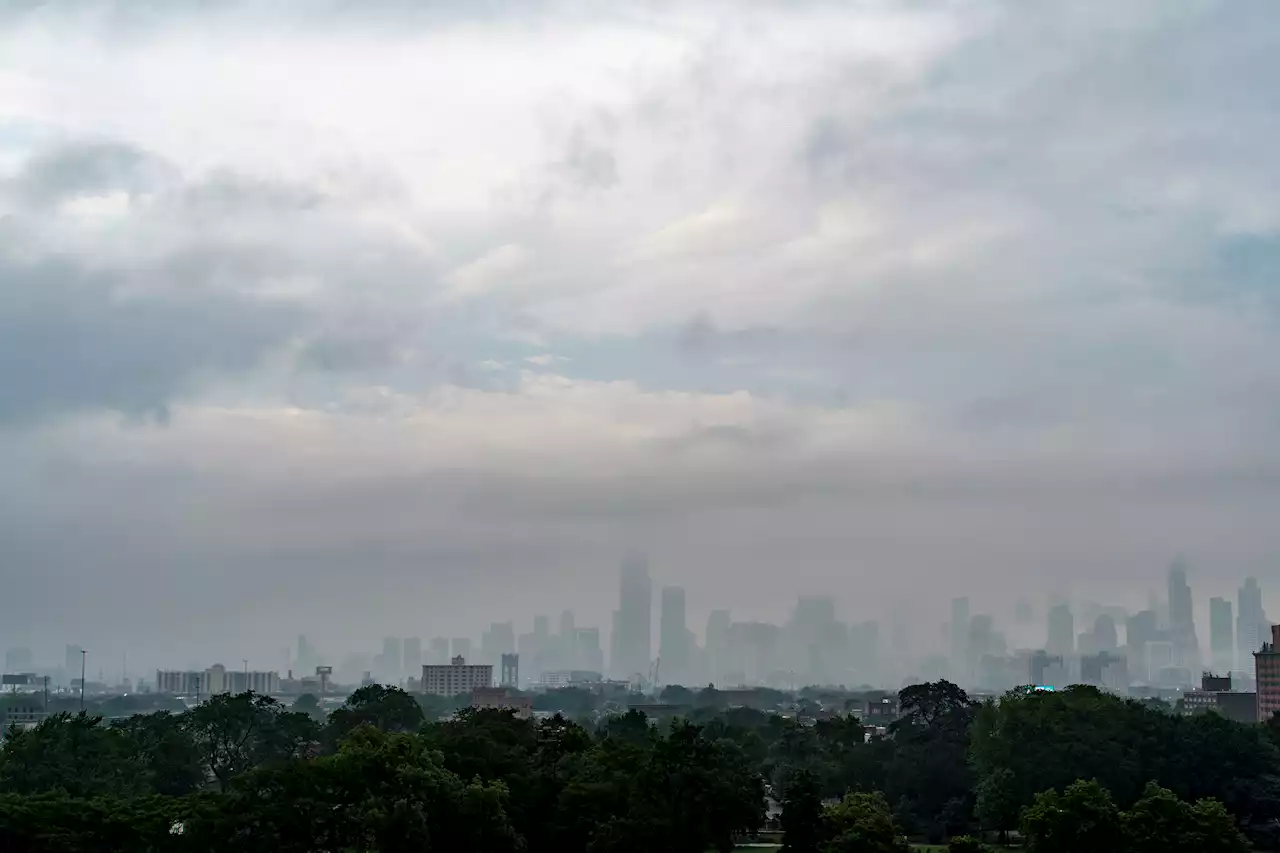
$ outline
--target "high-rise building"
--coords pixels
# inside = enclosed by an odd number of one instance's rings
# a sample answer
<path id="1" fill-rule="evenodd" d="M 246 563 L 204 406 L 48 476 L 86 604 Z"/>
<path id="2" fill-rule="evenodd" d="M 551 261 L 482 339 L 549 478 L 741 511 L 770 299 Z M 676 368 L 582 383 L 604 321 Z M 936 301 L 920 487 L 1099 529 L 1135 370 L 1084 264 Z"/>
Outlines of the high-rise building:
<path id="1" fill-rule="evenodd" d="M 1158 614 L 1155 609 L 1148 609 L 1129 616 L 1126 621 L 1126 642 L 1129 672 L 1135 677 L 1143 681 L 1149 680 L 1146 650 L 1146 644 L 1159 638 Z"/>
<path id="2" fill-rule="evenodd" d="M 403 647 L 403 671 L 406 676 L 419 676 L 421 669 L 422 661 L 422 640 L 418 637 L 404 638 Z"/>
<path id="3" fill-rule="evenodd" d="M 516 640 L 513 623 L 509 622 L 491 622 L 489 629 L 483 633 L 481 640 L 481 657 L 483 663 L 497 664 L 503 654 L 508 654 L 516 652 Z"/>
<path id="4" fill-rule="evenodd" d="M 1170 638 L 1174 648 L 1175 665 L 1186 669 L 1193 670 L 1199 667 L 1199 651 L 1193 616 L 1192 594 L 1187 579 L 1186 564 L 1180 559 L 1174 562 L 1170 569 L 1168 577 L 1169 622 Z"/>
<path id="5" fill-rule="evenodd" d="M 728 646 L 731 615 L 729 610 L 715 610 L 709 614 L 705 636 L 707 663 L 707 675 L 712 684 L 722 684 L 724 676 L 728 669 L 729 650 Z"/>
<path id="6" fill-rule="evenodd" d="M 449 654 L 450 648 L 448 639 L 443 637 L 436 637 L 431 640 L 430 647 L 429 663 L 433 665 L 445 665 L 449 660 Z"/>
<path id="7" fill-rule="evenodd" d="M 1072 655 L 1075 649 L 1075 642 L 1074 619 L 1069 605 L 1065 603 L 1059 603 L 1050 608 L 1048 616 L 1048 633 L 1046 645 L 1046 651 L 1051 655 L 1064 657 Z"/>
<path id="8" fill-rule="evenodd" d="M 1257 719 L 1261 722 L 1269 721 L 1276 712 L 1280 711 L 1280 625 L 1270 626 L 1269 637 L 1254 654 L 1257 707 Z"/>
<path id="9" fill-rule="evenodd" d="M 464 657 L 454 656 L 448 665 L 425 665 L 422 669 L 421 689 L 424 694 L 444 696 L 455 696 L 461 694 L 468 694 L 475 690 L 492 687 L 492 665 L 467 664 Z"/>
<path id="10" fill-rule="evenodd" d="M 1260 649 L 1262 644 L 1270 640 L 1270 623 L 1263 609 L 1261 591 L 1255 578 L 1249 577 L 1238 592 L 1237 625 L 1237 643 L 1238 655 L 1242 665 L 1246 665 L 1252 654 Z"/>
<path id="11" fill-rule="evenodd" d="M 590 627 L 576 628 L 576 641 L 575 646 L 578 669 L 600 673 L 604 673 L 604 657 L 600 639 L 600 632 L 598 628 Z"/>
<path id="12" fill-rule="evenodd" d="M 651 633 L 652 588 L 647 563 L 642 557 L 631 557 L 623 562 L 620 575 L 619 609 L 615 612 L 610 667 L 617 678 L 630 679 L 638 675 L 646 679 L 649 672 L 652 649 Z"/>
<path id="13" fill-rule="evenodd" d="M 514 653 L 507 654 L 502 654 L 500 660 L 501 665 L 500 674 L 500 686 L 504 687 L 519 688 L 519 655 Z"/>
<path id="14" fill-rule="evenodd" d="M 578 659 L 577 644 L 577 634 L 573 611 L 566 610 L 561 614 L 557 642 L 557 656 L 561 667 L 569 670 L 580 668 Z"/>
<path id="15" fill-rule="evenodd" d="M 1115 619 L 1109 614 L 1103 613 L 1096 618 L 1092 631 L 1092 639 L 1094 650 L 1098 652 L 1112 652 L 1118 647 L 1118 639 Z"/>
<path id="16" fill-rule="evenodd" d="M 952 598 L 950 616 L 950 656 L 952 680 L 958 682 L 967 681 L 969 676 L 968 667 L 969 658 L 968 647 L 970 614 L 969 599 L 965 597 Z"/>
<path id="17" fill-rule="evenodd" d="M 1209 614 L 1210 618 L 1210 645 L 1212 666 L 1218 673 L 1229 673 L 1234 666 L 1235 634 L 1232 611 L 1232 603 L 1225 598 L 1215 597 L 1210 600 Z"/>
<path id="18" fill-rule="evenodd" d="M 295 665 L 298 672 L 303 673 L 313 672 L 315 666 L 319 665 L 320 661 L 316 652 L 305 635 L 299 634 L 297 638 L 296 660 Z"/>
<path id="19" fill-rule="evenodd" d="M 661 591 L 661 603 L 659 645 L 660 677 L 664 684 L 687 684 L 690 653 L 686 616 L 685 590 L 676 586 L 664 586 Z"/>
<path id="20" fill-rule="evenodd" d="M 383 641 L 380 659 L 380 673 L 398 679 L 403 669 L 402 648 L 401 639 L 394 637 L 386 637 Z"/>

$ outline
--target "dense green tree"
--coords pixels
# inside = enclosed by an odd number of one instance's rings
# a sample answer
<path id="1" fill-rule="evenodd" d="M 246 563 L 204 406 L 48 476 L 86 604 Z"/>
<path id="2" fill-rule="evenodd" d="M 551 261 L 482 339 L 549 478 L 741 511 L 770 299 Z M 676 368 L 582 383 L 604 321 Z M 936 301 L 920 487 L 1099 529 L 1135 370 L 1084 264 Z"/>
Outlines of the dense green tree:
<path id="1" fill-rule="evenodd" d="M 1036 795 L 1031 805 L 1023 812 L 1021 828 L 1029 853 L 1124 853 L 1125 836 L 1120 813 L 1107 790 L 1095 780 L 1077 780 L 1060 793 L 1056 790 L 1049 790 Z"/>
<path id="2" fill-rule="evenodd" d="M 1015 828 L 1018 822 L 1020 799 L 1015 776 L 1011 770 L 1003 766 L 994 770 L 979 781 L 975 793 L 975 812 L 983 829 L 996 830 L 1002 843 L 1006 843 L 1008 830 Z"/>
<path id="3" fill-rule="evenodd" d="M 341 707 L 329 715 L 326 732 L 331 741 L 336 742 L 358 726 L 367 725 L 385 732 L 404 733 L 418 731 L 425 719 L 423 710 L 417 699 L 399 687 L 377 684 L 362 686 L 352 693 Z"/>
<path id="4" fill-rule="evenodd" d="M 823 808 L 821 792 L 818 782 L 810 771 L 801 769 L 794 772 L 787 784 L 781 804 L 782 809 L 780 820 L 784 835 L 782 849 L 786 853 L 818 853 L 823 840 Z"/>
<path id="5" fill-rule="evenodd" d="M 899 728 L 909 725 L 933 726 L 946 719 L 961 715 L 976 705 L 966 692 L 956 685 L 946 680 L 907 686 L 899 692 L 899 722 L 895 725 Z"/>
<path id="6" fill-rule="evenodd" d="M 376 850 L 382 853 L 443 850 L 516 851 L 521 844 L 505 813 L 506 790 L 500 783 L 464 782 L 444 768 L 419 736 L 385 733 L 367 725 L 354 730 L 334 755 L 261 767 L 232 781 L 217 813 L 194 819 L 186 830 L 200 836 L 222 839 L 226 849 L 269 853 L 311 853 L 316 850 Z"/>
<path id="7" fill-rule="evenodd" d="M 1150 782 L 1139 800 L 1123 816 L 1127 853 L 1246 853 L 1251 848 L 1221 803 L 1214 800 L 1203 799 L 1194 804 L 1179 799 L 1173 792 Z"/>
<path id="8" fill-rule="evenodd" d="M 599 697 L 592 691 L 579 687 L 566 687 L 535 694 L 532 701 L 533 711 L 560 712 L 571 718 L 577 719 L 585 717 L 599 708 Z"/>
<path id="9" fill-rule="evenodd" d="M 907 853 L 909 847 L 896 825 L 887 802 L 881 793 L 857 793 L 849 793 L 839 802 L 826 808 L 823 817 L 825 839 L 821 849 L 823 853 Z"/>
<path id="10" fill-rule="evenodd" d="M 320 704 L 318 697 L 311 693 L 304 693 L 297 697 L 290 707 L 293 712 L 305 714 L 317 722 L 323 724 L 326 719 L 326 715 Z"/>
<path id="11" fill-rule="evenodd" d="M 159 794 L 175 796 L 185 795 L 200 790 L 207 778 L 200 752 L 182 716 L 165 711 L 147 714 L 136 714 L 124 720 L 113 722 L 112 726 L 128 735 L 135 760 L 146 769 L 149 790 Z"/>
<path id="12" fill-rule="evenodd" d="M 0 793 L 0 850 L 47 853 L 68 853 L 132 851 L 211 851 L 225 849 L 211 840 L 171 833 L 171 827 L 196 813 L 208 809 L 211 804 L 198 799 L 163 796 L 78 798 L 59 791 L 32 795 Z"/>
<path id="13" fill-rule="evenodd" d="M 897 804 L 895 812 L 909 830 L 922 833 L 935 842 L 970 828 L 974 805 L 974 776 L 970 758 L 970 730 L 978 707 L 963 690 L 947 681 L 905 687 L 898 695 L 902 716 L 890 726 L 890 736 L 893 742 L 884 779 L 884 790 L 889 801 Z"/>
<path id="14" fill-rule="evenodd" d="M 947 849 L 947 853 L 984 853 L 987 849 L 978 839 L 972 836 L 962 835 L 951 838 L 948 843 Z"/>
<path id="15" fill-rule="evenodd" d="M 286 712 L 276 700 L 262 695 L 249 692 L 235 695 L 218 694 L 186 714 L 185 724 L 199 752 L 203 767 L 223 788 L 236 777 L 259 765 L 281 761 L 304 755 L 319 738 L 319 728 L 306 714 Z"/>
<path id="16" fill-rule="evenodd" d="M 1241 725 L 1214 713 L 1187 717 L 1176 716 L 1087 687 L 1077 686 L 1054 693 L 1012 693 L 980 707 L 971 729 L 971 754 L 980 792 L 984 782 L 1003 770 L 1013 774 L 1012 791 L 1020 809 L 1029 804 L 1035 792 L 1064 788 L 1079 778 L 1095 778 L 1114 796 L 1118 806 L 1125 809 L 1137 801 L 1149 781 L 1155 781 L 1184 799 L 1214 798 L 1220 800 L 1244 827 L 1256 833 L 1280 821 L 1280 754 L 1261 726 Z"/>
<path id="17" fill-rule="evenodd" d="M 147 765 L 127 733 L 104 723 L 101 717 L 60 713 L 49 717 L 30 729 L 14 731 L 9 734 L 0 753 L 0 791 L 23 794 L 58 791 L 72 797 L 135 796 L 149 793 Z"/>

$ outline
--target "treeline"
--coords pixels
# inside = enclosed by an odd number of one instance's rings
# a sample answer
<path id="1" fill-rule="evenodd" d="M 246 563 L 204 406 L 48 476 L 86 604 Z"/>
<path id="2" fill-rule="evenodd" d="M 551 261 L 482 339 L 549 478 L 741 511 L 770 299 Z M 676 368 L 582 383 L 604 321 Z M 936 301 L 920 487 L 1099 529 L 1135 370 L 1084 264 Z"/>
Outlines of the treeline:
<path id="1" fill-rule="evenodd" d="M 92 716 L 60 714 L 10 738 L 0 752 L 0 850 L 379 850 L 590 851 L 594 853 L 727 850 L 765 825 L 768 799 L 781 804 L 788 849 L 809 853 L 902 849 L 903 834 L 965 847 L 967 835 L 995 839 L 1017 831 L 1036 853 L 1082 850 L 1245 850 L 1242 832 L 1254 846 L 1276 850 L 1280 820 L 1280 728 L 1238 724 L 1212 714 L 1183 718 L 1081 686 L 1057 693 L 1011 694 L 994 703 L 976 704 L 956 686 L 940 682 L 909 687 L 899 693 L 901 717 L 879 736 L 848 715 L 806 725 L 758 710 L 699 707 L 659 726 L 635 710 L 586 726 L 558 715 L 537 722 L 506 712 L 464 710 L 446 721 L 427 720 L 417 699 L 395 688 L 363 687 L 327 717 L 311 702 L 289 708 L 257 695 L 221 696 L 183 713 L 155 713 L 107 723 Z M 1174 836 L 1201 839 L 1197 848 L 1174 845 Z M 1079 826 L 1092 827 L 1097 837 L 1072 835 Z"/>

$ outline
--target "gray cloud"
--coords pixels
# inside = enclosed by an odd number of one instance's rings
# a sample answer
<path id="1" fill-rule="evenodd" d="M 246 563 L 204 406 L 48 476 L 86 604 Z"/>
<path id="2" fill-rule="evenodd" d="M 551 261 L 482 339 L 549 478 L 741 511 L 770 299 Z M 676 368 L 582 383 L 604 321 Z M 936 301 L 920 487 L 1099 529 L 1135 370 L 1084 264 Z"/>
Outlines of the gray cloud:
<path id="1" fill-rule="evenodd" d="M 84 195 L 108 195 L 115 192 L 134 193 L 151 191 L 171 184 L 177 177 L 177 171 L 165 161 L 129 145 L 108 141 L 67 143 L 35 155 L 27 164 L 19 176 L 0 189 L 16 194 L 26 202 L 39 205 L 56 203 Z"/>
<path id="2" fill-rule="evenodd" d="M 297 324 L 299 312 L 284 305 L 263 303 L 201 288 L 195 283 L 157 295 L 130 297 L 125 291 L 126 281 L 115 275 L 91 273 L 67 264 L 52 263 L 29 267 L 0 264 L 0 361 L 0 421 L 30 421 L 78 410 L 108 408 L 131 414 L 162 415 L 173 400 L 196 392 L 201 381 L 249 370 Z"/>

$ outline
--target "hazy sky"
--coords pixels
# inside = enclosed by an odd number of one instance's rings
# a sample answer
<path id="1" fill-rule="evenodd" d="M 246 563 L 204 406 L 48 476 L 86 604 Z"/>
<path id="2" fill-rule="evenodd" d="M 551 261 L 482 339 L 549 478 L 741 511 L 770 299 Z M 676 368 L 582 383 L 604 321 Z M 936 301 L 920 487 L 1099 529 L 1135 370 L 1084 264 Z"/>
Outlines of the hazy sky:
<path id="1" fill-rule="evenodd" d="M 782 620 L 796 592 L 833 592 L 845 616 L 882 616 L 917 601 L 933 623 L 952 594 L 969 591 L 979 613 L 1052 592 L 1142 605 L 1175 554 L 1187 555 L 1199 609 L 1251 573 L 1280 595 L 1280 21 L 1274 0 L 1077 2 L 541 2 L 17 0 L 0 4 L 0 643 L 30 642 L 49 661 L 67 641 L 147 665 L 270 659 L 304 630 L 330 653 L 396 635 L 478 635 L 482 622 L 570 608 L 607 631 L 623 552 L 647 549 L 657 583 L 684 582 L 695 630 L 713 607 Z"/>

